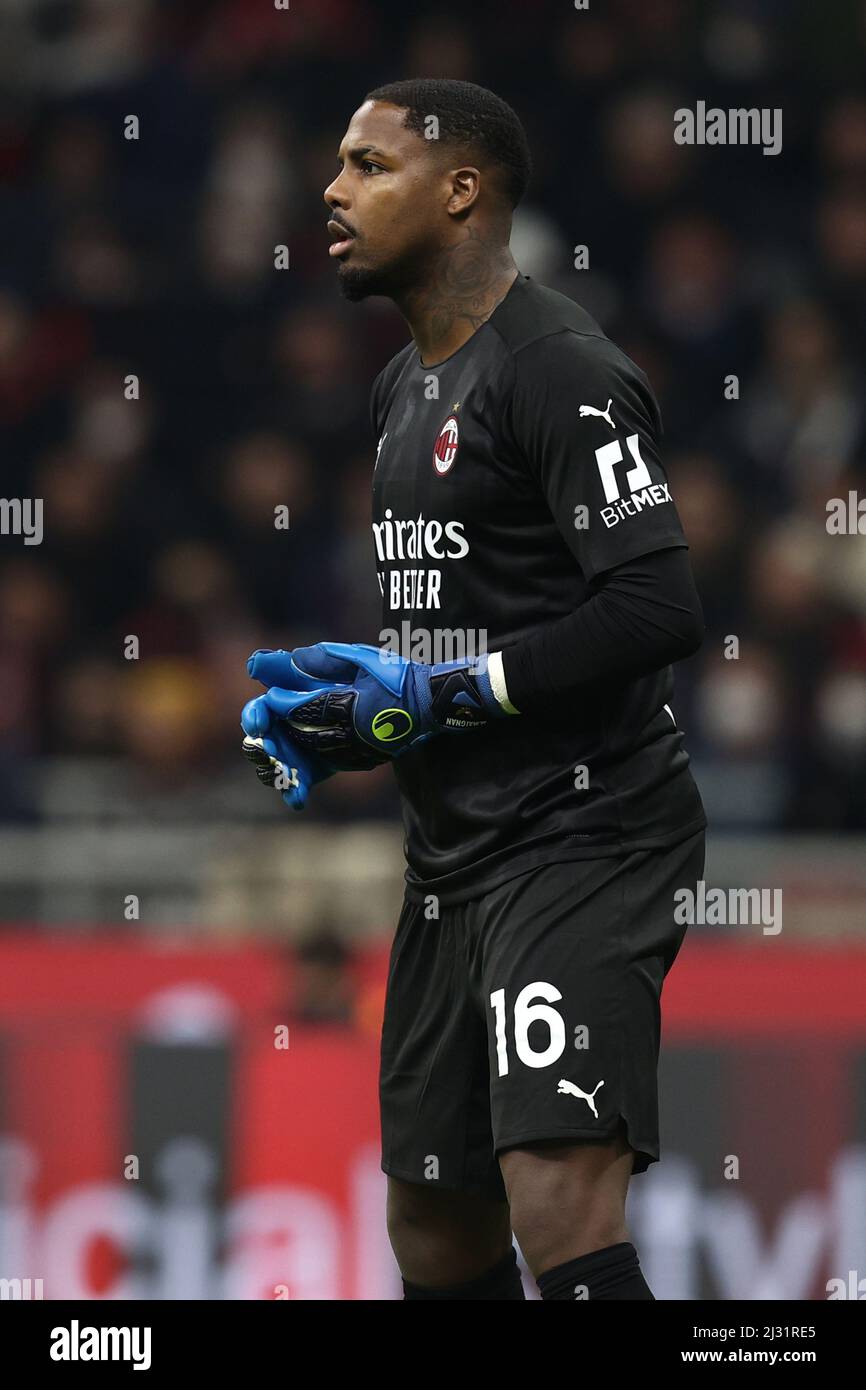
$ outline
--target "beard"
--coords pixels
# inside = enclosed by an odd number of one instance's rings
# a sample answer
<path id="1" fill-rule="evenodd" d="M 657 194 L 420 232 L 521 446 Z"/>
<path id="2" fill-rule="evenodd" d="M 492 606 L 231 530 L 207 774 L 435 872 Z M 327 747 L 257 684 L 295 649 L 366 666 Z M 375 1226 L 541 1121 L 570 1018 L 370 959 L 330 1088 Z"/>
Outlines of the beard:
<path id="1" fill-rule="evenodd" d="M 338 283 L 343 297 L 351 302 L 358 302 L 372 295 L 388 295 L 391 286 L 392 278 L 387 271 L 375 268 L 358 268 L 347 265 L 338 268 Z"/>
<path id="2" fill-rule="evenodd" d="M 414 283 L 424 259 L 424 255 L 413 248 L 394 257 L 386 264 L 370 267 L 356 266 L 338 261 L 337 275 L 339 287 L 344 298 L 355 303 L 374 294 L 394 299 L 406 292 Z"/>

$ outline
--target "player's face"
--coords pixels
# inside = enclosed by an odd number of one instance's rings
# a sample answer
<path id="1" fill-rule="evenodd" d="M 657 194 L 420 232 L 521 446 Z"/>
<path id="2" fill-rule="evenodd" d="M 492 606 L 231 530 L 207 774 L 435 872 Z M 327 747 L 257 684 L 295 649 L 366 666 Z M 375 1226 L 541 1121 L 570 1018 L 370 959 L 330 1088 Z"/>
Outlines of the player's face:
<path id="1" fill-rule="evenodd" d="M 439 246 L 444 224 L 436 215 L 438 208 L 443 214 L 448 188 L 422 138 L 402 126 L 405 111 L 390 104 L 367 101 L 354 113 L 337 155 L 342 169 L 323 194 L 330 211 L 328 234 L 331 239 L 330 254 L 336 262 L 339 283 L 346 298 L 357 301 L 371 294 L 393 295 L 410 286 L 420 277 L 424 265 Z M 435 198 L 441 186 L 442 200 Z"/>

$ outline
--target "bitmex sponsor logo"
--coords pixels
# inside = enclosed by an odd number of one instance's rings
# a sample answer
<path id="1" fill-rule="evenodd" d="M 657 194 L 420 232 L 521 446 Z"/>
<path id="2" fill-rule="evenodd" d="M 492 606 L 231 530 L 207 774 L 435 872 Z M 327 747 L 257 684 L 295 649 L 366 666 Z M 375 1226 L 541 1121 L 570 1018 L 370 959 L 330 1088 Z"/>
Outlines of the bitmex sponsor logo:
<path id="1" fill-rule="evenodd" d="M 394 518 L 391 509 L 386 509 L 383 522 L 373 523 L 373 531 L 377 554 L 380 561 L 409 559 L 416 560 L 428 557 L 438 560 L 464 558 L 469 552 L 469 545 L 463 533 L 463 523 L 453 520 L 442 522 L 438 520 L 425 520 L 421 514 L 416 519 L 404 519 Z"/>
<path id="2" fill-rule="evenodd" d="M 600 513 L 606 527 L 610 529 L 624 519 L 638 514 L 646 508 L 651 508 L 663 503 L 672 501 L 668 484 L 658 483 L 645 488 L 628 498 L 617 501 L 614 505 L 603 508 Z"/>
<path id="3" fill-rule="evenodd" d="M 151 1367 L 151 1345 L 152 1329 L 148 1327 L 107 1327 L 83 1326 L 74 1318 L 69 1326 L 55 1326 L 51 1332 L 50 1357 L 56 1361 L 132 1361 L 134 1370 L 145 1370 Z"/>
<path id="4" fill-rule="evenodd" d="M 595 450 L 595 457 L 607 504 L 599 513 L 608 530 L 626 518 L 639 514 L 642 510 L 672 501 L 667 483 L 653 483 L 648 467 L 641 454 L 639 436 L 635 433 L 626 437 L 625 445 L 633 465 L 625 474 L 624 481 L 631 495 L 626 498 L 622 497 L 623 481 L 619 467 L 625 461 L 620 441 L 615 439 Z"/>

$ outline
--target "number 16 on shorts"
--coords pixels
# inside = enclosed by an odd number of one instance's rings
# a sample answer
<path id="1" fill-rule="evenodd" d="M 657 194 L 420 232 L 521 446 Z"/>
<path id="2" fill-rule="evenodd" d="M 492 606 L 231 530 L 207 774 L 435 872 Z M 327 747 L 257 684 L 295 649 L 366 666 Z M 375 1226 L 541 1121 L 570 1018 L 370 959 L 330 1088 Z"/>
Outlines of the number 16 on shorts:
<path id="1" fill-rule="evenodd" d="M 527 1066 L 536 1069 L 549 1066 L 562 1056 L 566 1046 L 566 1028 L 562 1015 L 550 1005 L 562 999 L 562 993 L 547 981 L 535 981 L 522 988 L 514 1001 L 513 1012 L 514 1044 L 518 1060 Z M 498 1074 L 501 1078 L 509 1074 L 509 1061 L 506 1025 L 507 1005 L 505 989 L 498 989 L 490 994 L 490 1004 L 494 1013 Z M 549 1042 L 543 1050 L 537 1051 L 530 1046 L 529 1029 L 533 1023 L 544 1024 L 549 1032 Z"/>

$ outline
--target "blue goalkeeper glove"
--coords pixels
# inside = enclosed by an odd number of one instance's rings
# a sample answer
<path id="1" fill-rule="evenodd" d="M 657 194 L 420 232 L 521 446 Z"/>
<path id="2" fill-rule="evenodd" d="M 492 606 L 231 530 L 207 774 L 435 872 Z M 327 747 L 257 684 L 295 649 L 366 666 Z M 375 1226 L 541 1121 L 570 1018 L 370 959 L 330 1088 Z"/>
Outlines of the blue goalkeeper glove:
<path id="1" fill-rule="evenodd" d="M 263 719 L 283 721 L 294 744 L 341 768 L 355 769 L 399 756 L 436 735 L 478 729 L 509 712 L 496 700 L 487 671 L 487 657 L 430 665 L 411 661 L 369 645 L 325 642 L 292 651 L 257 651 L 248 661 L 249 674 L 271 688 L 246 708 L 260 707 Z"/>
<path id="2" fill-rule="evenodd" d="M 246 736 L 242 746 L 244 754 L 255 767 L 257 775 L 264 785 L 280 790 L 284 802 L 297 812 L 303 810 L 312 786 L 332 776 L 336 770 L 311 750 L 297 748 L 277 719 L 266 726 L 258 709 L 247 715 L 251 705 L 257 705 L 258 701 L 251 701 L 244 709 L 241 722 Z"/>

